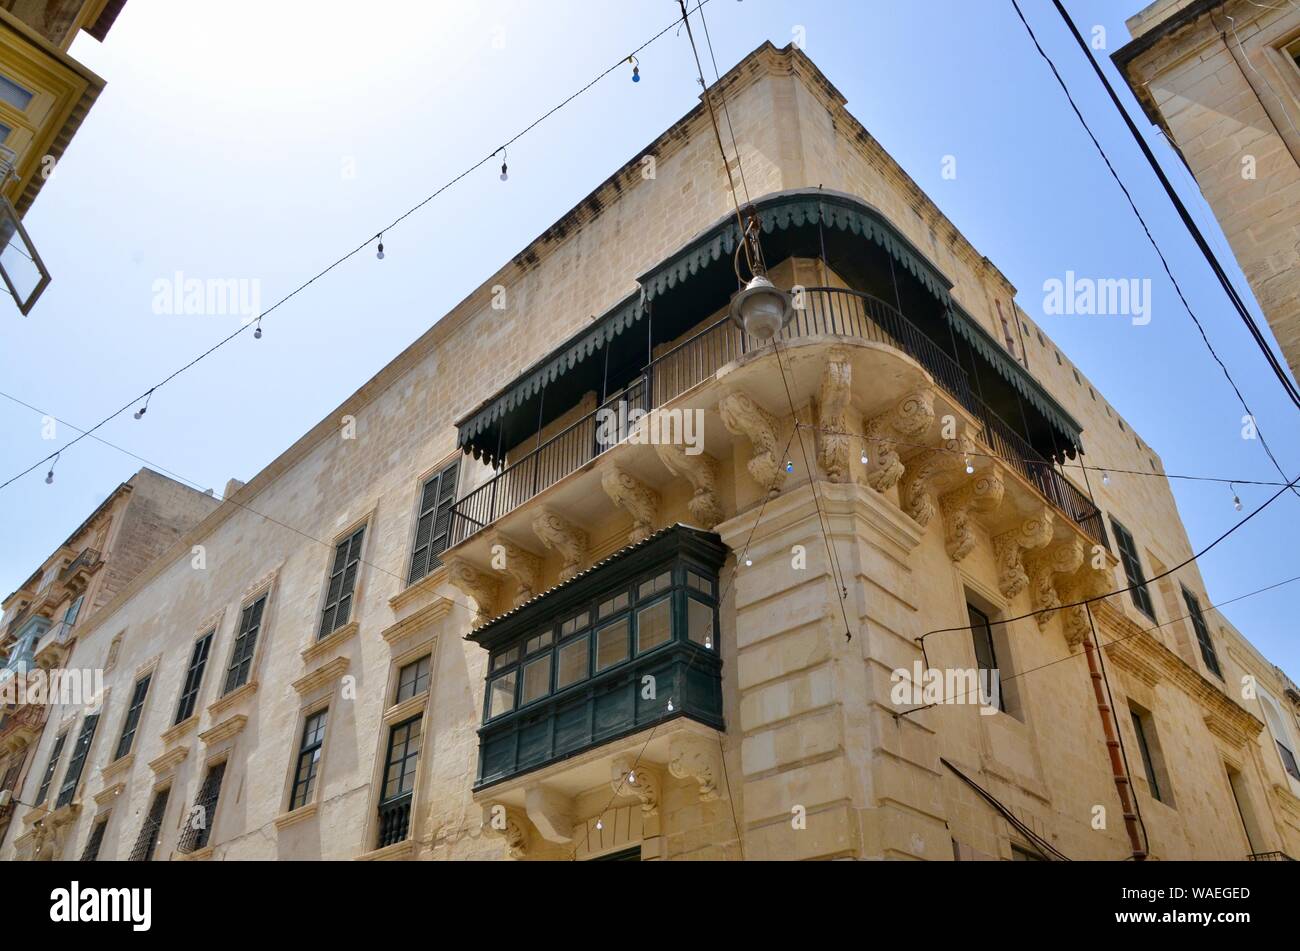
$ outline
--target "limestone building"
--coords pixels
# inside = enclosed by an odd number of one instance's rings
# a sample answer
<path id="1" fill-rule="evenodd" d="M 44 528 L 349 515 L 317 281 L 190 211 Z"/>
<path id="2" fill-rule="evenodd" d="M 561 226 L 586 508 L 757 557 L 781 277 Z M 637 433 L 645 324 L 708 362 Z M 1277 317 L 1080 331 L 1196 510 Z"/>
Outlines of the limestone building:
<path id="1" fill-rule="evenodd" d="M 47 693 L 27 693 L 27 676 L 64 669 L 79 633 L 91 626 L 99 609 L 111 601 L 136 575 L 217 507 L 215 499 L 148 469 L 142 469 L 116 488 L 17 590 L 4 599 L 0 625 L 0 737 L 0 788 L 14 795 L 33 774 L 32 750 L 40 736 L 48 714 Z M 4 842 L 16 803 L 0 805 L 0 842 Z M 54 775 L 41 775 L 37 789 L 40 801 L 50 794 Z M 74 698 L 93 702 L 92 685 L 78 683 Z"/>
<path id="2" fill-rule="evenodd" d="M 702 103 L 637 155 L 127 585 L 81 631 L 68 664 L 110 667 L 98 708 L 54 707 L 34 757 L 42 770 L 65 775 L 59 743 L 97 712 L 100 724 L 68 801 L 18 809 L 0 856 L 107 859 L 1035 859 L 1220 858 L 1300 854 L 1300 733 L 1294 688 L 1217 615 L 1194 564 L 1158 579 L 1192 554 L 1157 454 L 1017 306 L 1014 286 L 963 237 L 846 109 L 844 98 L 801 51 L 764 44 L 713 87 L 727 97 L 771 279 L 792 294 L 793 315 L 773 345 L 750 337 L 731 321 L 739 234 L 722 161 Z M 949 679 L 995 669 L 982 706 L 962 683 L 936 696 L 898 694 L 915 669 Z M 1074 602 L 1131 585 L 1134 589 L 1082 608 Z M 1116 470 L 1103 483 L 1078 460 Z M 18 800 L 32 802 L 39 781 L 29 776 Z"/>
<path id="3" fill-rule="evenodd" d="M 1300 190 L 1300 7 L 1293 3 L 1261 3 L 1248 0 L 1157 0 L 1127 21 L 1132 40 L 1112 57 L 1149 117 L 1177 149 L 1217 218 L 1294 375 L 1300 376 Z"/>

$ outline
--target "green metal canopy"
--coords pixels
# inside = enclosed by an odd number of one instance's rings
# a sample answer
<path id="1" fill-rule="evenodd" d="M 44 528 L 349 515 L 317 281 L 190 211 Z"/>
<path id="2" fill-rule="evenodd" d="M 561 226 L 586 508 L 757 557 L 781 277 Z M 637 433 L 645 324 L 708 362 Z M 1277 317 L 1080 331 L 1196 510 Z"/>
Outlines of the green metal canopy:
<path id="1" fill-rule="evenodd" d="M 600 349 L 628 328 L 640 321 L 645 313 L 640 291 L 625 298 L 594 322 L 593 326 L 572 338 L 519 376 L 511 385 L 478 407 L 458 423 L 458 447 L 464 447 L 509 412 L 533 397 L 545 386 L 553 382 Z"/>
<path id="2" fill-rule="evenodd" d="M 768 195 L 753 204 L 765 235 L 817 226 L 870 240 L 882 249 L 940 303 L 953 334 L 960 337 L 1072 445 L 1081 450 L 1081 426 L 1006 350 L 951 297 L 952 282 L 875 208 L 849 194 L 821 189 L 801 189 Z M 736 252 L 739 232 L 734 215 L 724 216 L 638 280 L 641 289 L 623 299 L 588 327 L 520 375 L 515 381 L 458 422 L 458 447 L 492 459 L 495 451 L 481 443 L 491 440 L 491 428 L 643 318 L 651 301 L 693 278 Z"/>

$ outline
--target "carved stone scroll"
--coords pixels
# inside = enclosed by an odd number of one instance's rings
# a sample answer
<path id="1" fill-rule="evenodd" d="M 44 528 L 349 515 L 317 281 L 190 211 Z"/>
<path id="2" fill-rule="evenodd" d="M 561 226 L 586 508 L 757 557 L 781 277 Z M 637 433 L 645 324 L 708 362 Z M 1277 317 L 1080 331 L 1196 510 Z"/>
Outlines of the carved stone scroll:
<path id="1" fill-rule="evenodd" d="M 1055 613 L 1055 609 L 1062 603 L 1057 585 L 1064 585 L 1064 579 L 1058 583 L 1058 576 L 1070 576 L 1082 565 L 1084 556 L 1083 547 L 1077 539 L 1068 539 L 1026 556 L 1025 561 L 1030 581 L 1030 588 L 1036 610 L 1040 612 L 1036 616 L 1038 627 L 1043 628 Z"/>
<path id="2" fill-rule="evenodd" d="M 633 520 L 633 527 L 629 535 L 629 543 L 635 543 L 648 537 L 656 529 L 661 501 L 658 493 L 623 469 L 613 465 L 602 473 L 602 487 L 615 504 L 629 513 Z"/>
<path id="3" fill-rule="evenodd" d="M 993 511 L 1001 504 L 1005 491 L 1000 469 L 991 465 L 979 470 L 960 487 L 941 495 L 940 507 L 945 529 L 946 549 L 953 562 L 961 561 L 972 549 L 976 541 L 971 519 L 975 513 L 988 513 Z"/>
<path id="4" fill-rule="evenodd" d="M 461 591 L 474 600 L 477 608 L 476 623 L 482 623 L 492 616 L 498 599 L 499 585 L 498 580 L 462 558 L 452 558 L 447 561 L 448 580 Z"/>
<path id="5" fill-rule="evenodd" d="M 732 434 L 748 437 L 752 447 L 752 455 L 747 465 L 750 476 L 772 496 L 778 494 L 787 474 L 780 458 L 779 420 L 744 393 L 736 391 L 724 396 L 718 407 L 724 427 Z"/>
<path id="6" fill-rule="evenodd" d="M 688 509 L 703 529 L 712 530 L 723 518 L 716 487 L 717 483 L 718 464 L 715 459 L 704 453 L 689 454 L 684 446 L 672 443 L 658 443 L 655 447 L 658 456 L 665 466 L 675 475 L 686 478 L 694 488 L 694 495 L 688 503 Z"/>
<path id="7" fill-rule="evenodd" d="M 561 581 L 569 580 L 581 571 L 588 559 L 589 551 L 589 540 L 586 532 L 576 527 L 552 509 L 542 507 L 536 513 L 532 522 L 532 527 L 535 533 L 547 547 L 558 552 L 563 560 L 563 565 L 559 576 Z"/>
<path id="8" fill-rule="evenodd" d="M 847 350 L 837 347 L 830 350 L 822 376 L 818 404 L 818 459 L 830 482 L 839 483 L 848 481 L 850 444 L 848 414 L 851 397 L 852 364 Z"/>
<path id="9" fill-rule="evenodd" d="M 1023 521 L 1019 526 L 996 536 L 993 540 L 999 575 L 999 589 L 1007 599 L 1014 598 L 1028 586 L 1029 580 L 1022 559 L 1023 552 L 1042 548 L 1051 542 L 1053 530 L 1053 517 L 1051 512 L 1044 507 L 1037 514 Z"/>
<path id="10" fill-rule="evenodd" d="M 934 390 L 922 387 L 908 395 L 897 406 L 866 421 L 865 432 L 870 453 L 866 479 L 869 485 L 882 493 L 895 485 L 904 472 L 904 467 L 900 459 L 897 446 L 898 441 L 918 441 L 928 430 L 934 419 Z"/>

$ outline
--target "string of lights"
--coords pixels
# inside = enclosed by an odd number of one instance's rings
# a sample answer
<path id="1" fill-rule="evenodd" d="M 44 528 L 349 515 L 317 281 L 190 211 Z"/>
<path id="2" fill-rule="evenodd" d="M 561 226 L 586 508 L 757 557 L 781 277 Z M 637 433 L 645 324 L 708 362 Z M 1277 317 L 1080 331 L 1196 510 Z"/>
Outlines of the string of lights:
<path id="1" fill-rule="evenodd" d="M 507 181 L 506 149 L 609 75 L 629 63 L 633 64 L 632 82 L 640 82 L 639 62 L 635 57 L 678 25 L 678 19 L 673 21 L 633 50 L 602 71 L 580 88 L 543 113 L 488 154 L 459 173 L 383 227 L 290 291 L 254 318 L 217 341 L 207 349 L 145 390 L 51 453 L 0 483 L 0 491 L 47 463 L 51 463 L 46 482 L 53 483 L 54 465 L 63 453 L 119 416 L 149 398 L 152 394 L 240 336 L 252 326 L 254 339 L 262 339 L 262 320 L 373 243 L 377 244 L 376 257 L 381 261 L 385 257 L 383 237 L 405 220 L 500 154 L 503 158 L 500 177 L 502 181 Z M 697 0 L 694 10 L 699 10 L 711 0 Z M 685 15 L 685 0 L 679 0 L 682 4 Z M 143 418 L 143 411 L 134 417 Z"/>

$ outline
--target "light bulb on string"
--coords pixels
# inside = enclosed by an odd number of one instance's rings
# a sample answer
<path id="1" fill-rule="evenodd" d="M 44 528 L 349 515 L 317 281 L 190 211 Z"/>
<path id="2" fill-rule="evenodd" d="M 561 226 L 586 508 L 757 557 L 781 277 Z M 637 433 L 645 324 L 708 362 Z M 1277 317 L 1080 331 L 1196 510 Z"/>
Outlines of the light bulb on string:
<path id="1" fill-rule="evenodd" d="M 969 475 L 973 474 L 975 470 L 972 462 L 970 458 L 966 456 L 965 461 L 965 472 Z"/>
<path id="2" fill-rule="evenodd" d="M 1103 471 L 1102 482 L 1103 486 L 1109 486 L 1111 480 L 1110 475 L 1108 471 Z"/>
<path id="3" fill-rule="evenodd" d="M 383 240 L 383 235 L 381 232 L 378 236 L 378 243 L 376 256 L 378 260 L 383 260 L 385 256 Z"/>
<path id="4" fill-rule="evenodd" d="M 752 567 L 753 562 L 751 558 L 745 557 L 745 563 L 746 567 Z"/>
<path id="5" fill-rule="evenodd" d="M 674 712 L 674 705 L 670 696 L 667 703 L 667 712 Z"/>
<path id="6" fill-rule="evenodd" d="M 627 62 L 633 65 L 632 77 L 632 82 L 639 83 L 641 78 L 639 72 L 639 60 L 633 55 L 628 57 Z"/>
<path id="7" fill-rule="evenodd" d="M 255 339 L 261 339 L 263 334 L 260 318 L 259 318 L 256 325 L 253 335 Z"/>
<path id="8" fill-rule="evenodd" d="M 152 388 L 146 395 L 145 402 L 133 415 L 134 419 L 139 420 L 143 418 L 146 413 L 153 390 Z"/>
<path id="9" fill-rule="evenodd" d="M 508 180 L 507 154 L 505 148 L 503 147 L 498 150 L 502 155 L 503 159 L 499 179 L 504 182 Z"/>
<path id="10" fill-rule="evenodd" d="M 868 465 L 869 460 L 865 444 L 861 452 L 860 460 L 863 465 Z"/>
<path id="11" fill-rule="evenodd" d="M 1235 483 L 1230 483 L 1230 487 L 1234 490 L 1233 501 L 1234 510 L 1239 512 L 1242 511 L 1243 506 L 1238 493 L 1235 487 Z"/>
<path id="12" fill-rule="evenodd" d="M 787 460 L 785 467 L 786 473 L 792 473 L 794 470 L 794 465 L 792 460 Z"/>
<path id="13" fill-rule="evenodd" d="M 54 468 L 59 458 L 59 454 L 56 453 L 49 470 L 45 479 L 46 484 L 52 484 L 54 480 Z"/>
<path id="14" fill-rule="evenodd" d="M 603 820 L 598 818 L 596 825 L 597 832 L 603 830 Z"/>
<path id="15" fill-rule="evenodd" d="M 628 778 L 628 783 L 631 785 L 635 785 L 635 775 L 634 771 L 629 771 Z"/>

